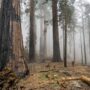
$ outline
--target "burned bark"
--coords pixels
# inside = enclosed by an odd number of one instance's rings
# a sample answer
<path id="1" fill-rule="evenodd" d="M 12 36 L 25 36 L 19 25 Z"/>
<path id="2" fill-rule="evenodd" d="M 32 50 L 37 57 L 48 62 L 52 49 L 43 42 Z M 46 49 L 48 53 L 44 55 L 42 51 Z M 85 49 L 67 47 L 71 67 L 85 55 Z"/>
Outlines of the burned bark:
<path id="1" fill-rule="evenodd" d="M 13 69 L 14 73 L 15 71 L 18 76 L 18 74 L 21 75 L 25 75 L 25 74 L 28 70 L 27 64 L 25 62 L 23 45 L 22 35 L 21 28 L 20 12 L 20 0 L 3 0 L 2 3 L 2 14 L 1 16 L 2 20 L 0 28 L 1 27 L 0 43 L 1 41 L 0 50 L 0 55 L 1 67 L 0 69 L 2 69 L 6 66 L 7 66 Z"/>
<path id="2" fill-rule="evenodd" d="M 10 4 L 10 0 L 7 1 L 3 0 L 2 3 L 1 8 L 1 12 L 0 19 L 1 17 L 0 28 L 0 70 L 1 70 L 5 67 L 8 60 L 9 54 L 9 47 L 10 49 L 9 45 L 10 47 L 9 42 L 10 36 L 9 32 L 9 28 L 10 24 L 9 25 L 10 17 L 9 12 L 10 6 L 9 2 Z"/>

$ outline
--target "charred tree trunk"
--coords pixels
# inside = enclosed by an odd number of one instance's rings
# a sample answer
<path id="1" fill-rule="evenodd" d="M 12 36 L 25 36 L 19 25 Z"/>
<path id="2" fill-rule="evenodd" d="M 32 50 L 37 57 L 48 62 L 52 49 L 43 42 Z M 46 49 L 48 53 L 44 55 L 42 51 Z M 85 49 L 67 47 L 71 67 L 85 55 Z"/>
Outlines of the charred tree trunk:
<path id="1" fill-rule="evenodd" d="M 56 62 L 61 61 L 60 49 L 59 44 L 59 39 L 58 26 L 58 21 L 57 8 L 57 0 L 52 0 L 52 8 L 53 22 L 53 61 Z"/>
<path id="2" fill-rule="evenodd" d="M 28 68 L 26 63 L 25 60 L 23 50 L 24 50 L 23 47 L 23 43 L 22 36 L 21 27 L 20 12 L 20 0 L 3 0 L 2 5 L 2 13 L 1 17 L 2 17 L 1 29 L 2 33 L 2 37 L 0 39 L 2 43 L 1 44 L 0 48 L 3 48 L 0 51 L 1 57 L 0 57 L 1 59 L 0 60 L 5 60 L 0 64 L 4 65 L 0 68 L 3 69 L 6 65 L 12 69 L 13 69 L 14 73 L 15 71 L 17 75 L 24 75 L 28 72 Z"/>
<path id="3" fill-rule="evenodd" d="M 0 27 L 0 70 L 2 70 L 6 65 L 8 61 L 9 57 L 9 47 L 10 49 L 9 41 L 10 37 L 9 30 L 10 23 L 9 25 L 10 17 L 9 12 L 10 6 L 9 2 L 10 4 L 10 0 L 7 1 L 5 0 L 2 1 L 1 9 L 1 13 L 0 17 L 1 15 L 0 20 L 1 18 Z"/>
<path id="4" fill-rule="evenodd" d="M 30 3 L 30 34 L 29 38 L 30 36 L 29 40 L 30 38 L 29 47 L 29 59 L 31 63 L 34 62 L 35 62 L 35 31 L 34 28 L 35 30 L 34 26 L 35 22 L 34 24 L 35 19 L 35 15 L 34 11 L 35 7 L 34 8 L 35 4 L 34 6 L 34 0 L 31 0 Z"/>

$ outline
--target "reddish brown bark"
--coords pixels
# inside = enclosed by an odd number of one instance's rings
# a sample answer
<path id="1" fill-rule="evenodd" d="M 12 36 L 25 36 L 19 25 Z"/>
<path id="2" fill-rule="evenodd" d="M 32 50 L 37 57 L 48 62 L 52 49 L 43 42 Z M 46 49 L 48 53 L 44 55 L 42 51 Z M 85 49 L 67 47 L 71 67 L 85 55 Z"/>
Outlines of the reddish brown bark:
<path id="1" fill-rule="evenodd" d="M 4 44 L 3 51 L 5 51 L 4 48 L 7 48 L 5 47 L 7 46 L 8 46 L 7 49 L 8 50 L 4 56 L 6 57 L 3 64 L 4 64 L 2 68 L 4 68 L 6 65 L 12 69 L 13 69 L 13 71 L 20 75 L 21 73 L 21 75 L 25 75 L 28 71 L 28 69 L 27 65 L 25 61 L 24 55 L 23 42 L 21 28 L 20 12 L 20 0 L 8 0 L 9 3 L 8 4 L 6 0 L 3 0 L 3 5 L 6 4 L 4 5 L 8 7 L 5 7 L 3 6 L 2 14 L 3 12 L 2 18 L 4 14 L 5 17 L 1 20 L 3 21 L 2 25 L 4 25 L 0 27 L 2 27 L 1 30 L 1 31 L 5 31 L 3 33 L 6 33 L 6 36 L 3 34 L 4 35 L 2 36 L 7 38 L 2 39 L 4 38 L 1 39 L 3 46 Z M 0 54 L 4 54 L 2 52 L 2 49 L 0 53 Z M 9 40 L 6 42 L 6 45 L 5 44 L 5 40 Z M 2 56 L 2 58 L 4 58 L 3 55 Z M 7 8 L 9 9 L 4 9 Z M 7 32 L 8 29 L 8 34 Z M 5 56 L 8 55 L 7 57 Z"/>

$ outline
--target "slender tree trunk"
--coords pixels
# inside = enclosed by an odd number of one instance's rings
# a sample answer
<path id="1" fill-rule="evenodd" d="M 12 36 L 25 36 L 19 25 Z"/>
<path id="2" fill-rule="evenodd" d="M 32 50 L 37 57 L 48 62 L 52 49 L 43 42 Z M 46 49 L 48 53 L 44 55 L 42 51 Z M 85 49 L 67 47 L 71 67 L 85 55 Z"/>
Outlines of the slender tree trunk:
<path id="1" fill-rule="evenodd" d="M 52 8 L 53 22 L 53 60 L 54 62 L 61 61 L 60 49 L 59 42 L 59 38 L 58 27 L 58 23 L 57 10 L 57 0 L 52 0 Z"/>
<path id="2" fill-rule="evenodd" d="M 83 52 L 82 41 L 81 30 L 80 32 L 80 38 L 81 50 L 81 58 L 82 66 L 84 64 L 83 57 Z"/>
<path id="3" fill-rule="evenodd" d="M 47 8 L 45 4 L 43 7 L 44 13 L 44 59 L 46 59 L 47 55 L 47 37 L 46 39 L 47 32 L 47 28 L 48 24 L 46 12 L 47 12 Z M 44 62 L 45 62 L 45 61 L 44 60 Z"/>
<path id="4" fill-rule="evenodd" d="M 86 53 L 86 48 L 85 39 L 85 35 L 84 26 L 83 28 L 83 38 L 84 50 L 85 62 L 85 64 L 87 64 L 87 60 Z"/>
<path id="5" fill-rule="evenodd" d="M 65 40 L 65 44 L 64 47 L 65 45 L 64 50 L 64 66 L 67 67 L 67 25 L 65 23 L 65 38 L 64 42 Z"/>
<path id="6" fill-rule="evenodd" d="M 41 29 L 40 34 L 40 62 L 44 62 L 44 57 L 45 59 L 44 55 L 45 53 L 44 52 L 44 47 L 45 49 L 44 44 L 45 44 L 44 37 L 44 8 L 42 4 L 43 2 L 43 0 L 41 0 L 41 1 L 40 5 L 41 3 L 40 11 L 41 15 L 40 26 L 40 31 Z"/>
<path id="7" fill-rule="evenodd" d="M 64 42 L 65 38 L 65 30 L 63 30 L 63 61 L 64 59 L 64 53 L 65 53 L 64 49 L 65 45 L 65 40 Z"/>
<path id="8" fill-rule="evenodd" d="M 64 42 L 65 38 L 65 28 L 64 30 L 65 26 L 65 23 L 63 19 L 63 61 L 64 59 L 64 53 L 65 41 Z"/>
<path id="9" fill-rule="evenodd" d="M 73 46 L 74 56 L 74 60 L 73 58 L 74 64 L 76 59 L 75 56 L 76 58 L 75 49 L 75 36 L 74 25 L 73 28 Z"/>
<path id="10" fill-rule="evenodd" d="M 65 38 L 64 43 L 65 41 L 64 53 L 64 67 L 67 67 L 67 10 L 66 12 L 67 6 L 67 1 L 65 0 L 65 4 L 64 9 L 65 7 L 64 11 L 65 17 L 64 15 L 65 19 Z"/>
<path id="11" fill-rule="evenodd" d="M 87 14 L 88 24 L 88 30 L 89 34 L 88 32 L 89 36 L 89 54 L 90 52 L 90 16 L 88 15 Z"/>
<path id="12" fill-rule="evenodd" d="M 30 36 L 29 40 L 30 38 L 29 45 L 29 61 L 32 62 L 30 63 L 35 62 L 35 29 L 34 31 L 35 27 L 34 29 L 35 24 L 34 26 L 35 22 L 34 24 L 35 18 L 35 12 L 34 14 L 35 8 L 35 4 L 34 0 L 30 0 L 30 33 L 29 38 Z"/>
<path id="13" fill-rule="evenodd" d="M 90 52 L 90 30 L 89 30 L 89 52 Z M 90 28 L 89 28 L 90 29 Z"/>
<path id="14" fill-rule="evenodd" d="M 47 29 L 47 23 L 44 19 L 44 60 L 46 58 L 47 52 L 47 43 L 46 39 Z"/>
<path id="15" fill-rule="evenodd" d="M 83 39 L 84 51 L 85 60 L 85 64 L 87 64 L 87 61 L 86 50 L 85 37 L 85 30 L 84 21 L 83 14 L 82 15 L 82 25 L 83 35 Z M 81 8 L 82 12 L 83 13 L 83 8 Z M 81 3 L 82 3 L 82 2 L 81 1 Z"/>
<path id="16" fill-rule="evenodd" d="M 71 53 L 71 49 L 72 41 L 72 36 L 70 32 L 69 37 L 69 53 Z"/>

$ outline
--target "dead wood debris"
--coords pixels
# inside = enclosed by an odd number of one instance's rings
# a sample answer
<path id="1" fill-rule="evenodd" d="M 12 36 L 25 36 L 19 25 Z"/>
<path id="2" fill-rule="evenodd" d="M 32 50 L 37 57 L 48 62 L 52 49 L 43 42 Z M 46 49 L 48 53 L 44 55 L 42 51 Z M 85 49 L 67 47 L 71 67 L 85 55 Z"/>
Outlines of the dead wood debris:
<path id="1" fill-rule="evenodd" d="M 67 82 L 72 81 L 76 80 L 74 81 L 79 80 L 89 85 L 90 87 L 90 78 L 89 78 L 86 76 L 82 76 L 80 77 L 64 77 L 59 80 L 60 79 L 54 80 L 49 80 L 44 82 L 40 82 L 38 86 L 34 87 L 34 89 L 32 90 L 39 88 L 41 88 L 47 85 L 56 83 L 62 86 L 62 87 L 66 87 L 65 86 L 64 84 Z"/>
<path id="2" fill-rule="evenodd" d="M 19 79 L 11 69 L 7 68 L 6 68 L 0 72 L 0 90 L 7 90 L 12 87 L 12 88 L 16 88 L 16 85 L 19 80 Z"/>
<path id="3" fill-rule="evenodd" d="M 90 86 L 90 78 L 89 78 L 85 76 L 81 76 L 81 80 Z"/>

